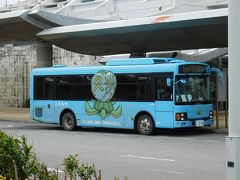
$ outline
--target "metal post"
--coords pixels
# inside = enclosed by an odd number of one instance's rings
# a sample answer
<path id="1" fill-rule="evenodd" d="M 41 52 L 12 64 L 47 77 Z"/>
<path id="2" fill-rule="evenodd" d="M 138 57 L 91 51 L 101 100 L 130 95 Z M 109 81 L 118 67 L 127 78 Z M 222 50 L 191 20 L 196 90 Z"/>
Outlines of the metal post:
<path id="1" fill-rule="evenodd" d="M 239 9 L 240 5 L 240 1 L 236 0 L 229 0 L 229 8 L 228 31 L 228 35 L 229 43 L 228 41 L 229 49 L 229 135 L 226 139 L 226 150 L 227 156 L 226 161 L 227 159 L 226 166 L 226 180 L 239 180 L 240 178 L 240 121 L 239 110 L 240 94 L 239 96 L 240 88 L 239 81 L 240 73 L 239 69 L 240 65 L 240 56 L 239 52 L 240 42 L 240 26 L 239 21 L 240 13 Z"/>
<path id="2" fill-rule="evenodd" d="M 216 84 L 216 129 L 219 129 L 219 104 L 218 106 L 219 102 L 218 100 L 219 96 L 219 94 L 218 90 L 219 92 L 218 79 L 216 74 L 216 80 L 215 78 L 216 82 L 215 80 Z"/>
<path id="3" fill-rule="evenodd" d="M 226 93 L 225 110 L 225 128 L 228 128 L 228 90 L 227 88 L 225 94 Z M 225 86 L 226 84 L 226 87 L 228 87 L 228 75 L 227 77 L 228 72 L 226 72 L 226 77 L 225 75 L 226 82 Z"/>

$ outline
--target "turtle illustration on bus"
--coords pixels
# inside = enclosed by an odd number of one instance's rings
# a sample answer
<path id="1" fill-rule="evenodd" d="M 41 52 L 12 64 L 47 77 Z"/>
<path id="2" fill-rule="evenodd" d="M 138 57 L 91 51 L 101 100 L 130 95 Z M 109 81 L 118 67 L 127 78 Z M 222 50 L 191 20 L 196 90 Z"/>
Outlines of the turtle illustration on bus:
<path id="1" fill-rule="evenodd" d="M 115 118 L 119 118 L 121 116 L 122 112 L 122 106 L 119 105 L 115 110 L 113 105 L 117 102 L 111 101 L 110 101 L 114 95 L 116 88 L 117 82 L 116 77 L 111 71 L 103 70 L 99 70 L 93 77 L 91 81 L 91 90 L 93 95 L 96 99 L 97 100 L 92 99 L 91 101 L 93 102 L 93 108 L 87 100 L 85 103 L 85 110 L 88 115 L 98 115 L 103 119 L 108 118 L 106 117 L 111 116 Z"/>

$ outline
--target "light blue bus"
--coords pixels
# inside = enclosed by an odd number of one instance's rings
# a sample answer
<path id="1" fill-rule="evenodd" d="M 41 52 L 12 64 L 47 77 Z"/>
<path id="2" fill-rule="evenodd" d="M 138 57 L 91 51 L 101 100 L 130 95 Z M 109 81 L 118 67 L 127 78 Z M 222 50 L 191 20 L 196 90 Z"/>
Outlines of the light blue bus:
<path id="1" fill-rule="evenodd" d="M 210 126 L 214 124 L 213 115 L 213 107 L 210 101 L 210 82 L 209 78 L 211 69 L 208 64 L 195 62 L 188 62 L 183 60 L 171 58 L 133 58 L 129 59 L 110 60 L 104 66 L 86 67 L 67 67 L 60 65 L 47 68 L 38 68 L 33 70 L 31 75 L 30 106 L 30 115 L 32 119 L 41 122 L 59 124 L 66 130 L 74 130 L 77 126 L 84 127 L 104 127 L 115 128 L 136 129 L 140 134 L 147 135 L 151 134 L 155 128 L 184 128 L 193 127 Z"/>

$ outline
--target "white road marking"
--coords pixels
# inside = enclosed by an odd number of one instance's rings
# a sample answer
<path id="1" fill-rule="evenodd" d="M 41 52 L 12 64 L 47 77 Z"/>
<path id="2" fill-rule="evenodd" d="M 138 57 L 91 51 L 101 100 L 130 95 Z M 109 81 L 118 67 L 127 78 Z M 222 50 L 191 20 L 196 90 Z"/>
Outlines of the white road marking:
<path id="1" fill-rule="evenodd" d="M 171 171 L 166 171 L 167 173 L 178 174 L 184 174 L 184 172 Z"/>
<path id="2" fill-rule="evenodd" d="M 10 124 L 5 127 L 9 128 L 12 128 L 13 126 L 14 125 Z"/>
<path id="3" fill-rule="evenodd" d="M 161 158 L 150 157 L 140 156 L 128 155 L 124 155 L 119 157 L 126 158 L 133 158 L 142 159 L 151 160 L 166 161 L 171 162 L 173 162 L 177 161 L 173 159 Z"/>
<path id="4" fill-rule="evenodd" d="M 186 175 L 186 173 L 185 172 L 171 171 L 162 171 L 159 169 L 148 169 L 150 168 L 146 169 L 147 170 L 156 172 L 165 173 L 177 174 L 181 175 L 182 174 Z"/>

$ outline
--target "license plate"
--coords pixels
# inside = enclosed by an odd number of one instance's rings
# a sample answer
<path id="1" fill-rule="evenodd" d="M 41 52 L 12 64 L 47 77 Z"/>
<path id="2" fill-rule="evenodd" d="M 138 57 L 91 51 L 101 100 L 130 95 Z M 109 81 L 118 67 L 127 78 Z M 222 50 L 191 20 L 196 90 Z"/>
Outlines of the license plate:
<path id="1" fill-rule="evenodd" d="M 204 120 L 196 120 L 196 127 L 200 127 L 204 126 Z"/>

